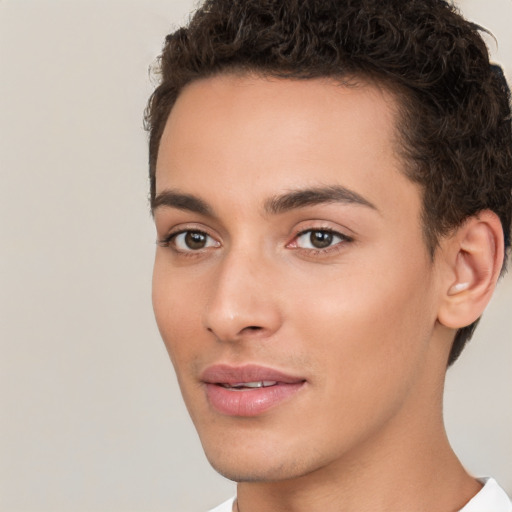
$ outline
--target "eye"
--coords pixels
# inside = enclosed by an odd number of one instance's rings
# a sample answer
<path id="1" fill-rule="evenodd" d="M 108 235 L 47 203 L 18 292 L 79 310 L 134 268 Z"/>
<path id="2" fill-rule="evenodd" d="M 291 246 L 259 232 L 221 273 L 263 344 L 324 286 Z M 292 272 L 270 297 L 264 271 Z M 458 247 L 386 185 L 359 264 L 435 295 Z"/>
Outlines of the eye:
<path id="1" fill-rule="evenodd" d="M 166 246 L 173 246 L 178 252 L 185 252 L 198 251 L 212 247 L 219 247 L 220 243 L 206 233 L 201 231 L 187 230 L 176 233 L 170 235 L 167 239 L 162 241 L 161 245 Z"/>
<path id="2" fill-rule="evenodd" d="M 330 248 L 342 242 L 347 242 L 352 240 L 350 238 L 334 231 L 323 229 L 310 229 L 299 234 L 293 244 L 294 247 L 304 249 L 321 250 Z"/>

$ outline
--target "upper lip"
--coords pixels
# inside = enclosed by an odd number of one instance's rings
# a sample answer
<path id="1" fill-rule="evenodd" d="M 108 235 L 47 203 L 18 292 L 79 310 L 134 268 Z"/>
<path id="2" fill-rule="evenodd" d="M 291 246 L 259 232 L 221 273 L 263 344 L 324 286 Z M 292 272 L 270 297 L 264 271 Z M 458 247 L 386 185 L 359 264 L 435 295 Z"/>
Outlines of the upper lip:
<path id="1" fill-rule="evenodd" d="M 202 373 L 200 378 L 203 382 L 213 384 L 233 384 L 247 382 L 274 381 L 290 384 L 302 382 L 306 380 L 302 377 L 294 376 L 272 368 L 251 364 L 240 366 L 232 366 L 224 364 L 218 364 L 207 367 Z"/>

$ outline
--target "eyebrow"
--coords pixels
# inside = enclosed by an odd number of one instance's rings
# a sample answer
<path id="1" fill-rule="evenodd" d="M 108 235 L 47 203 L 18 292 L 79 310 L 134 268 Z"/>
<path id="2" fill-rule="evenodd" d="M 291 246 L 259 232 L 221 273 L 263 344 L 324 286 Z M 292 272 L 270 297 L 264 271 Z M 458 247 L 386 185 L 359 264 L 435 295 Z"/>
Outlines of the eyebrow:
<path id="1" fill-rule="evenodd" d="M 270 214 L 278 214 L 287 212 L 292 210 L 325 203 L 340 203 L 360 205 L 378 211 L 377 207 L 368 200 L 359 194 L 345 187 L 336 185 L 336 186 L 302 189 L 294 191 L 268 199 L 265 203 L 265 211 Z"/>
<path id="2" fill-rule="evenodd" d="M 361 195 L 343 186 L 337 185 L 296 190 L 267 199 L 264 204 L 264 209 L 268 214 L 277 215 L 293 210 L 315 205 L 329 203 L 339 203 L 361 205 L 378 211 L 377 207 Z M 155 196 L 151 203 L 151 210 L 153 214 L 157 208 L 168 207 L 188 211 L 211 217 L 215 216 L 213 210 L 205 201 L 194 195 L 171 190 L 164 190 Z"/>
<path id="3" fill-rule="evenodd" d="M 203 200 L 193 195 L 170 190 L 164 190 L 155 196 L 151 201 L 151 211 L 154 215 L 155 210 L 161 207 L 169 207 L 192 212 L 207 216 L 213 216 L 213 212 L 210 206 Z"/>

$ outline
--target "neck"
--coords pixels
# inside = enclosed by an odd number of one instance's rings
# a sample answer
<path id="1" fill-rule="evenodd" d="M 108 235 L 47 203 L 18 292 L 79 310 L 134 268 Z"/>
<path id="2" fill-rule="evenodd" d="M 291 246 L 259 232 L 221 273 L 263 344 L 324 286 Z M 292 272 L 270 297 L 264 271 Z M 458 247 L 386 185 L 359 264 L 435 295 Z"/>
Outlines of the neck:
<path id="1" fill-rule="evenodd" d="M 448 511 L 460 510 L 480 489 L 481 485 L 467 474 L 451 448 L 446 435 L 442 418 L 442 383 L 438 384 L 436 393 L 426 401 L 413 397 L 412 404 L 422 404 L 422 407 L 405 407 L 385 428 L 336 462 L 295 479 L 269 482 L 242 482 L 238 484 L 238 512 L 254 512 L 264 510 L 276 512 L 359 512 L 364 509 L 379 512 L 406 510 L 413 512 Z"/>
<path id="2" fill-rule="evenodd" d="M 379 512 L 403 510 L 418 512 L 460 510 L 481 488 L 480 484 L 468 475 L 453 452 L 444 434 L 441 439 L 434 443 L 431 438 L 421 440 L 405 439 L 399 449 L 385 450 L 378 446 L 369 447 L 375 452 L 370 456 L 365 456 L 361 453 L 349 455 L 335 466 L 325 467 L 296 479 L 276 482 L 243 482 L 238 484 L 239 512 L 254 512 L 264 510 L 288 512 L 359 512 L 364 509 Z M 414 461 L 410 461 L 412 453 Z"/>

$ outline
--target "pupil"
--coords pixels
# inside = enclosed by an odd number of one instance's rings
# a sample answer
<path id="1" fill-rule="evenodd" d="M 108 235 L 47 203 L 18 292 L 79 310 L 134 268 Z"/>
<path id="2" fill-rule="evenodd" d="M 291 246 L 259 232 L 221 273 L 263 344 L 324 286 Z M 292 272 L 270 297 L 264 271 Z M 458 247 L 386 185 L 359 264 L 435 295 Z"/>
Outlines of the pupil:
<path id="1" fill-rule="evenodd" d="M 332 233 L 324 231 L 313 231 L 310 236 L 310 240 L 312 245 L 316 248 L 320 249 L 325 248 L 331 245 L 333 237 Z"/>
<path id="2" fill-rule="evenodd" d="M 206 235 L 202 233 L 196 232 L 188 232 L 185 237 L 185 242 L 187 246 L 191 249 L 200 249 L 205 247 L 206 241 Z"/>

